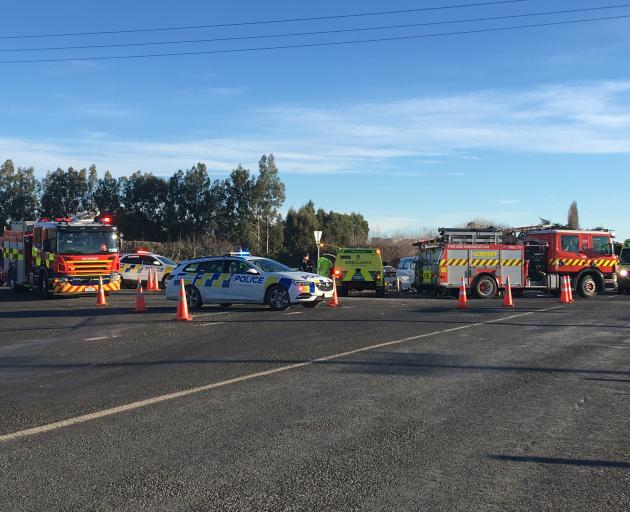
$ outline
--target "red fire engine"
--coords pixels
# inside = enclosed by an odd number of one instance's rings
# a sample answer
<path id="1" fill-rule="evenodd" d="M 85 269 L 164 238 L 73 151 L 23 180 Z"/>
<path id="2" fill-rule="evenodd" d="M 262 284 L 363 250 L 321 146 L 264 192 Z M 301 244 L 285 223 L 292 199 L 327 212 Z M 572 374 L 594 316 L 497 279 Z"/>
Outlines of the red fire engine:
<path id="1" fill-rule="evenodd" d="M 3 277 L 13 289 L 26 288 L 36 290 L 43 298 L 55 293 L 67 294 L 76 293 L 96 293 L 101 278 L 105 292 L 120 290 L 119 257 L 120 240 L 110 215 L 85 214 L 71 218 L 40 219 L 36 221 L 23 221 L 13 222 L 2 238 L 3 266 Z"/>
<path id="2" fill-rule="evenodd" d="M 433 290 L 439 295 L 455 292 L 463 280 L 477 298 L 492 298 L 502 289 L 508 276 L 516 294 L 520 294 L 525 290 L 548 290 L 555 294 L 559 291 L 562 276 L 569 275 L 573 289 L 583 297 L 590 298 L 609 289 L 616 290 L 618 257 L 614 255 L 613 234 L 606 230 L 574 230 L 552 226 L 533 226 L 525 228 L 513 228 L 508 230 L 486 229 L 440 229 L 440 237 L 433 240 L 422 241 L 415 244 L 419 249 L 416 271 L 416 288 L 423 290 Z"/>

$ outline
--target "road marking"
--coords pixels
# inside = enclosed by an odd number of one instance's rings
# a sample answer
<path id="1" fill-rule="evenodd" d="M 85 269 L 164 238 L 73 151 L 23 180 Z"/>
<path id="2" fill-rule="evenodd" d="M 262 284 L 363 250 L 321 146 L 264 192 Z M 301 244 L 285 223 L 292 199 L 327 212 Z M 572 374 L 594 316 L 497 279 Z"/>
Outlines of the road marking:
<path id="1" fill-rule="evenodd" d="M 212 322 L 208 323 L 193 323 L 192 325 L 197 327 L 206 326 L 218 325 L 222 323 L 223 322 Z"/>
<path id="2" fill-rule="evenodd" d="M 287 317 L 289 315 L 296 315 L 303 314 L 303 312 L 299 311 L 296 311 L 292 312 L 286 313 Z"/>
<path id="3" fill-rule="evenodd" d="M 202 317 L 219 315 L 224 314 L 229 312 L 227 311 L 220 311 L 222 312 L 217 312 L 198 314 L 194 314 L 194 317 Z"/>
<path id="4" fill-rule="evenodd" d="M 488 321 L 473 323 L 438 331 L 408 337 L 396 340 L 375 344 L 298 363 L 287 365 L 272 369 L 249 374 L 222 381 L 199 386 L 176 392 L 162 395 L 67 419 L 7 434 L 0 435 L 0 443 L 6 442 L 30 436 L 49 432 L 150 406 L 161 403 L 248 381 L 314 365 L 342 358 L 361 353 L 440 335 L 464 330 L 493 323 L 531 315 L 538 312 L 543 312 L 561 308 L 562 306 L 552 307 L 524 313 L 516 314 Z"/>
<path id="5" fill-rule="evenodd" d="M 83 341 L 96 341 L 101 340 L 108 339 L 111 337 L 107 336 L 101 336 L 97 337 L 87 338 L 83 339 Z"/>

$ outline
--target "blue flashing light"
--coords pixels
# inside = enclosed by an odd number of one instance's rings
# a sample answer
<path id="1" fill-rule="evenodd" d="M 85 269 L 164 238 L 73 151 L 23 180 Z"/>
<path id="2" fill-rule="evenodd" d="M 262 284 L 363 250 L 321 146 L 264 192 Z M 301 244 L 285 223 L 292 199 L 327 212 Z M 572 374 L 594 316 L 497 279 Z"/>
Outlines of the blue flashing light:
<path id="1" fill-rule="evenodd" d="M 241 257 L 246 257 L 251 256 L 251 252 L 247 251 L 240 250 L 236 252 L 230 252 L 230 256 Z"/>

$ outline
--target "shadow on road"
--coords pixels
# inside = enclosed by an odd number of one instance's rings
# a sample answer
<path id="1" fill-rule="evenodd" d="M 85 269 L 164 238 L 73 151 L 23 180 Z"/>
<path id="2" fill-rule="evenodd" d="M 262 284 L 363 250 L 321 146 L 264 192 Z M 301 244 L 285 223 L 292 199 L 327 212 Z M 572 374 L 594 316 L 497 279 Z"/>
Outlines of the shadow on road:
<path id="1" fill-rule="evenodd" d="M 275 365 L 287 365 L 309 363 L 315 366 L 335 366 L 345 371 L 378 375 L 412 375 L 429 376 L 435 374 L 443 374 L 448 371 L 471 372 L 480 372 L 552 374 L 585 375 L 630 376 L 630 370 L 613 370 L 578 368 L 523 366 L 508 366 L 461 364 L 451 362 L 452 356 L 429 353 L 414 353 L 380 352 L 372 354 L 369 359 L 340 359 L 336 360 L 298 359 L 240 358 L 171 359 L 148 361 L 124 361 L 108 363 L 81 362 L 69 363 L 23 362 L 25 358 L 0 358 L 0 369 L 39 368 L 88 368 L 92 369 L 107 368 L 201 365 L 221 365 L 226 364 L 249 365 L 254 364 Z"/>
<path id="2" fill-rule="evenodd" d="M 556 458 L 533 456 L 519 456 L 497 455 L 487 455 L 490 459 L 503 462 L 514 462 L 559 465 L 563 465 L 587 467 L 611 468 L 630 469 L 630 463 L 626 462 L 583 459 Z"/>

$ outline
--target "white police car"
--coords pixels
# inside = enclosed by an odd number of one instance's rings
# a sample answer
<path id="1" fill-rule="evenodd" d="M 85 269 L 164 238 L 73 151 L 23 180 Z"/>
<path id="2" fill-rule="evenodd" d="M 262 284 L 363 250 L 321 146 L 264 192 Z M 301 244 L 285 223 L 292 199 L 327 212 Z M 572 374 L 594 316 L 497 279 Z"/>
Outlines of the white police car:
<path id="1" fill-rule="evenodd" d="M 172 300 L 178 300 L 180 289 L 180 278 L 184 281 L 189 306 L 194 309 L 199 308 L 204 304 L 219 304 L 226 307 L 236 303 L 249 303 L 266 304 L 273 310 L 284 310 L 292 304 L 301 304 L 306 307 L 314 307 L 324 300 L 332 298 L 333 292 L 333 283 L 331 279 L 316 274 L 294 271 L 279 262 L 266 258 L 254 257 L 242 252 L 221 257 L 204 257 L 183 261 L 171 273 L 166 284 L 166 298 Z"/>
<path id="2" fill-rule="evenodd" d="M 167 278 L 177 265 L 177 263 L 163 256 L 152 253 L 145 250 L 140 249 L 133 253 L 123 254 L 120 258 L 120 273 L 123 287 L 130 287 L 136 285 L 139 277 L 144 286 L 146 286 L 149 274 L 149 270 L 155 270 L 159 284 L 164 289 Z"/>

